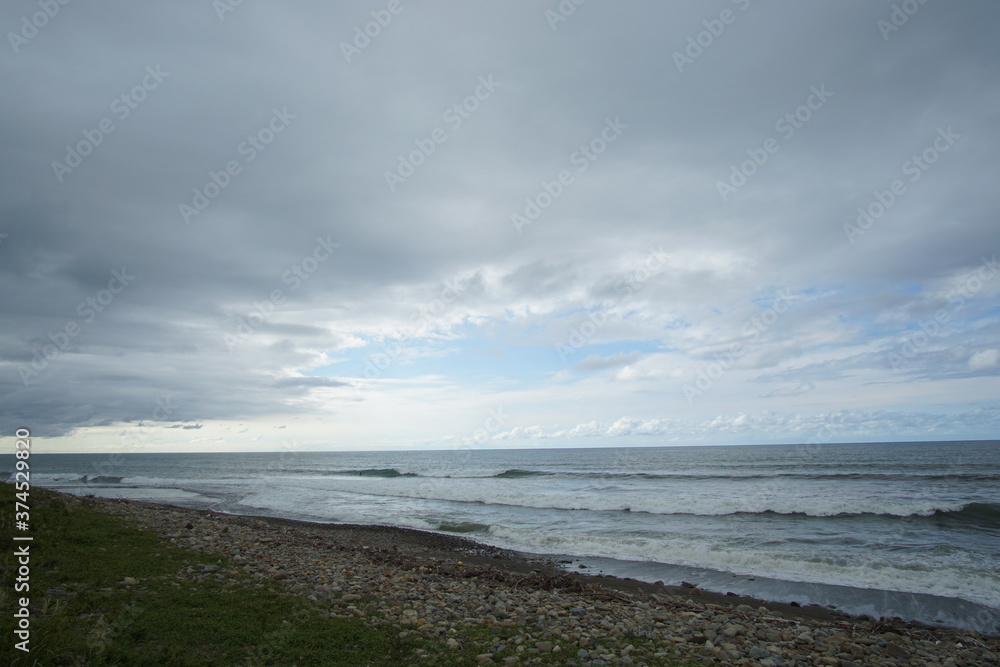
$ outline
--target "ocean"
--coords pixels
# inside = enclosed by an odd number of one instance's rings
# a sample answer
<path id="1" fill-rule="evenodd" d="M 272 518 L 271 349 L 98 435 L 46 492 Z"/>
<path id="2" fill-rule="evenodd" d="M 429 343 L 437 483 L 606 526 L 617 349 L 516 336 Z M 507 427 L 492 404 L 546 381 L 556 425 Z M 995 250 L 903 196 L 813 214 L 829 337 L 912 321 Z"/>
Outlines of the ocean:
<path id="1" fill-rule="evenodd" d="M 36 454 L 31 457 L 32 484 L 75 493 L 146 500 L 231 513 L 275 516 L 321 522 L 384 524 L 459 534 L 490 544 L 588 566 L 586 571 L 675 584 L 688 581 L 708 590 L 833 607 L 851 614 L 890 616 L 995 634 L 1000 632 L 1000 442 L 925 442 L 917 443 L 573 449 L 167 454 Z M 4 457 L 2 470 L 13 470 L 13 457 Z"/>

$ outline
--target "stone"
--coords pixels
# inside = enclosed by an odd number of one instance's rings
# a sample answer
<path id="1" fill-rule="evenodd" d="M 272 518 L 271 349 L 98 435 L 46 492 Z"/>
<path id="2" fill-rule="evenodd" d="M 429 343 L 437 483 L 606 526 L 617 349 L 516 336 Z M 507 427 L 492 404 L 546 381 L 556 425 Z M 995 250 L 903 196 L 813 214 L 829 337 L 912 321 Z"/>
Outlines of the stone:
<path id="1" fill-rule="evenodd" d="M 885 650 L 888 655 L 895 658 L 906 659 L 910 658 L 910 652 L 899 644 L 891 640 L 887 645 Z"/>
<path id="2" fill-rule="evenodd" d="M 205 515 L 179 508 L 119 505 L 125 514 L 183 548 L 208 554 L 222 567 L 186 563 L 168 585 L 186 588 L 208 578 L 227 578 L 219 583 L 263 588 L 276 578 L 289 591 L 316 598 L 323 615 L 342 619 L 357 616 L 367 625 L 383 627 L 395 637 L 439 638 L 438 652 L 445 662 L 460 655 L 481 656 L 470 664 L 575 665 L 676 664 L 854 667 L 864 665 L 928 665 L 996 664 L 1000 645 L 995 639 L 947 630 L 914 629 L 891 619 L 880 625 L 873 619 L 798 619 L 795 623 L 773 618 L 778 613 L 745 605 L 734 607 L 701 597 L 660 592 L 623 601 L 596 597 L 579 587 L 539 587 L 534 584 L 550 575 L 541 569 L 522 580 L 516 573 L 508 580 L 473 574 L 479 566 L 467 565 L 456 575 L 455 559 L 422 554 L 418 545 L 400 549 L 376 543 L 360 546 L 356 538 L 342 539 L 332 531 L 317 531 L 305 526 L 277 528 L 255 518 Z M 423 650 L 410 654 L 413 664 L 430 664 L 434 651 Z M 197 528 L 189 533 L 182 529 L 189 517 Z M 875 628 L 893 628 L 884 634 Z M 221 537 L 208 541 L 208 533 Z"/>

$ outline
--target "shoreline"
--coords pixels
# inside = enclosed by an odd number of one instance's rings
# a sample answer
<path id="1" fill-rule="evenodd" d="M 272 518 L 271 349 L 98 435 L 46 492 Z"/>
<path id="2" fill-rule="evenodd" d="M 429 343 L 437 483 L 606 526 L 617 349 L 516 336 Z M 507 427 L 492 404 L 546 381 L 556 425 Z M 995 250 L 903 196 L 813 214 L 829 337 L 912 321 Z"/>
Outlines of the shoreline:
<path id="1" fill-rule="evenodd" d="M 703 591 L 731 592 L 753 599 L 821 606 L 855 616 L 898 617 L 910 622 L 996 634 L 1000 624 L 1000 589 L 994 572 L 1000 564 L 989 522 L 998 507 L 968 504 L 977 492 L 949 474 L 941 492 L 928 496 L 920 483 L 924 465 L 944 465 L 938 447 L 893 452 L 867 447 L 823 456 L 838 466 L 816 470 L 793 449 L 778 447 L 764 456 L 744 448 L 712 449 L 656 447 L 652 449 L 561 452 L 484 452 L 470 459 L 446 452 L 372 453 L 302 452 L 294 464 L 273 453 L 215 457 L 160 454 L 114 461 L 88 456 L 48 461 L 37 482 L 79 493 L 93 492 L 102 495 L 250 515 L 267 515 L 307 521 L 391 525 L 460 536 L 550 559 L 575 572 L 578 559 L 588 569 L 580 571 L 675 585 L 690 581 Z M 984 456 L 993 463 L 996 449 L 956 448 L 955 456 Z M 895 491 L 873 492 L 886 473 L 892 477 Z M 857 460 L 882 460 L 879 469 L 857 468 Z"/>
<path id="2" fill-rule="evenodd" d="M 709 591 L 693 584 L 668 585 L 608 574 L 587 572 L 587 567 L 575 570 L 568 567 L 584 558 L 566 555 L 574 561 L 554 561 L 560 557 L 526 552 L 486 544 L 466 535 L 381 524 L 331 523 L 253 514 L 237 514 L 151 501 L 95 496 L 94 499 L 171 508 L 201 513 L 212 516 L 242 517 L 279 525 L 325 530 L 349 536 L 370 546 L 385 549 L 394 547 L 438 561 L 446 560 L 452 556 L 477 565 L 502 569 L 513 574 L 524 575 L 540 570 L 548 576 L 560 574 L 624 593 L 672 597 L 686 597 L 724 606 L 748 605 L 757 608 L 765 608 L 786 620 L 809 619 L 829 621 L 840 620 L 881 622 L 907 627 L 964 632 L 970 629 L 942 624 L 935 624 L 895 617 L 875 617 L 865 614 L 852 614 L 836 608 L 813 604 L 800 604 L 794 601 L 774 600 L 728 592 Z M 994 634 L 978 632 L 984 636 L 1000 639 L 1000 625 Z"/>
<path id="3" fill-rule="evenodd" d="M 971 631 L 929 626 L 892 619 L 856 617 L 822 607 L 787 604 L 566 570 L 557 563 L 479 543 L 467 537 L 390 526 L 317 523 L 283 518 L 240 515 L 120 499 L 76 497 L 110 513 L 129 517 L 180 548 L 225 556 L 251 577 L 280 580 L 293 593 L 330 606 L 330 615 L 351 614 L 393 626 L 401 634 L 430 632 L 434 637 L 464 627 L 486 627 L 518 643 L 522 653 L 504 655 L 526 659 L 542 650 L 570 651 L 563 657 L 590 656 L 561 663 L 582 665 L 631 664 L 615 645 L 646 655 L 645 665 L 672 664 L 670 660 L 692 660 L 699 664 L 830 665 L 986 665 L 1000 660 L 1000 639 Z M 514 649 L 504 641 L 492 648 L 500 653 Z M 502 664 L 483 654 L 482 664 Z M 505 659 L 508 664 L 529 664 Z"/>
<path id="4" fill-rule="evenodd" d="M 560 565 L 572 565 L 570 561 L 556 561 L 546 556 L 492 546 L 461 535 L 386 525 L 326 523 L 266 516 L 227 514 L 200 509 L 213 515 L 243 516 L 279 525 L 324 530 L 352 538 L 361 537 L 367 546 L 383 549 L 395 547 L 402 551 L 440 562 L 455 561 L 500 569 L 518 575 L 527 576 L 537 573 L 547 576 L 565 576 L 584 585 L 589 584 L 632 595 L 675 597 L 685 597 L 703 602 L 734 607 L 741 605 L 766 608 L 775 615 L 788 620 L 810 619 L 830 622 L 840 620 L 861 621 L 860 617 L 818 605 L 802 605 L 792 602 L 771 601 L 753 597 L 707 591 L 691 585 L 667 585 L 611 575 L 572 570 Z M 902 625 L 929 629 L 939 627 L 893 619 Z"/>
<path id="5" fill-rule="evenodd" d="M 188 507 L 150 500 L 95 496 L 95 498 L 176 508 L 222 516 L 245 517 L 273 523 L 357 534 L 360 539 L 372 535 L 394 535 L 396 540 L 379 540 L 383 547 L 399 544 L 435 544 L 431 558 L 439 561 L 451 551 L 465 556 L 465 562 L 504 569 L 513 573 L 524 574 L 543 566 L 552 572 L 564 573 L 604 587 L 628 593 L 638 592 L 645 595 L 686 596 L 717 604 L 733 606 L 742 605 L 767 608 L 777 615 L 790 620 L 805 618 L 827 620 L 879 621 L 913 627 L 950 630 L 959 632 L 969 630 L 991 637 L 1000 638 L 1000 623 L 994 633 L 940 622 L 929 622 L 897 616 L 875 616 L 869 613 L 853 613 L 831 605 L 795 602 L 793 598 L 776 598 L 768 599 L 751 594 L 740 594 L 719 590 L 708 590 L 697 584 L 670 585 L 590 570 L 591 566 L 581 564 L 589 558 L 565 554 L 539 554 L 487 544 L 465 534 L 379 524 L 334 523 L 263 515 L 229 513 L 206 508 Z M 488 561 L 470 554 L 487 551 L 491 555 Z M 882 592 L 877 589 L 854 588 L 859 591 Z"/>

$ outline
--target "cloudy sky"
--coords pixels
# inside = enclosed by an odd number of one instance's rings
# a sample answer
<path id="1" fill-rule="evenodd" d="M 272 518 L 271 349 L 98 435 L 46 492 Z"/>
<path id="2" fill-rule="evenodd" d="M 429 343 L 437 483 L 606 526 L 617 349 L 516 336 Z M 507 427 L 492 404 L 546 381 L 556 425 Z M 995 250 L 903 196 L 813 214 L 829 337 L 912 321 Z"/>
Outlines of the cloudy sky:
<path id="1" fill-rule="evenodd" d="M 3 4 L 0 114 L 0 431 L 8 443 L 17 428 L 30 428 L 42 451 L 534 447 L 995 438 L 1000 430 L 1000 165 L 1000 6 L 992 0 L 950 2 L 634 1 L 292 2 L 88 3 L 20 0 Z"/>

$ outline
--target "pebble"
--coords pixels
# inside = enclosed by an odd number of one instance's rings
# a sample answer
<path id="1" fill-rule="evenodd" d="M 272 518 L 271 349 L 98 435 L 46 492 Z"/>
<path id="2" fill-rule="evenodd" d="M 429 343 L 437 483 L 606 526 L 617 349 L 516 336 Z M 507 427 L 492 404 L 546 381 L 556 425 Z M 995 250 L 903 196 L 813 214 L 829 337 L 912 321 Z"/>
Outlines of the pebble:
<path id="1" fill-rule="evenodd" d="M 974 666 L 999 664 L 1000 640 L 970 632 L 907 626 L 900 622 L 866 619 L 784 620 L 762 606 L 716 604 L 688 588 L 683 595 L 630 595 L 592 584 L 573 587 L 540 570 L 525 576 L 475 563 L 465 554 L 444 562 L 426 553 L 438 535 L 415 533 L 414 541 L 428 535 L 425 548 L 377 541 L 377 528 L 364 545 L 342 539 L 335 531 L 273 523 L 262 519 L 107 499 L 93 500 L 111 512 L 127 515 L 181 547 L 231 558 L 231 566 L 199 565 L 178 572 L 178 582 L 212 574 L 218 577 L 234 576 L 239 571 L 259 583 L 263 578 L 277 579 L 290 590 L 313 599 L 333 617 L 356 616 L 368 624 L 386 625 L 401 638 L 416 635 L 453 652 L 469 647 L 478 665 L 531 664 L 535 661 L 581 666 L 687 664 L 856 667 L 880 665 Z M 489 627 L 493 633 L 463 634 L 468 627 Z M 420 653 L 410 661 L 427 663 L 434 655 Z M 140 581 L 128 576 L 123 585 L 136 586 Z"/>

